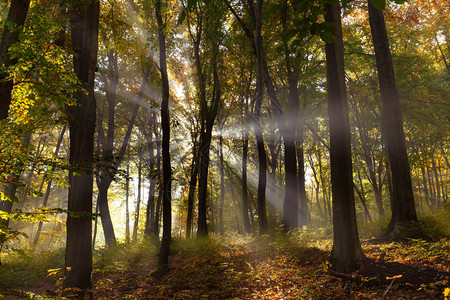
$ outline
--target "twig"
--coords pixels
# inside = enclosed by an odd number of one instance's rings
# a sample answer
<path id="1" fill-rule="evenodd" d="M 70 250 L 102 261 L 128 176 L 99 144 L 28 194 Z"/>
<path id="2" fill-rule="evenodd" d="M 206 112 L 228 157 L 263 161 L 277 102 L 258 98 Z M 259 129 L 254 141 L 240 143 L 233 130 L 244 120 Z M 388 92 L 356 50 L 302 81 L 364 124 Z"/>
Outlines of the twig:
<path id="1" fill-rule="evenodd" d="M 381 300 L 385 299 L 386 296 L 393 284 L 396 278 L 393 278 L 390 284 L 385 290 L 383 294 L 381 299 L 383 299 Z"/>

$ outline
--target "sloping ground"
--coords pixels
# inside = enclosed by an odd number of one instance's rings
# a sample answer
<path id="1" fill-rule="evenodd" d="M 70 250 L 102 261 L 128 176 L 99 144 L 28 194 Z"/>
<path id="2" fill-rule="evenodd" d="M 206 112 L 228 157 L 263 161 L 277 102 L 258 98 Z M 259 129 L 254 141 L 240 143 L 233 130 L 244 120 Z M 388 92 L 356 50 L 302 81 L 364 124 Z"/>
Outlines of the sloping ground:
<path id="1" fill-rule="evenodd" d="M 95 274 L 96 287 L 95 294 L 99 299 L 125 298 L 146 299 L 381 299 L 384 294 L 384 299 L 443 299 L 444 288 L 449 286 L 449 273 L 436 271 L 433 267 L 448 271 L 450 267 L 448 254 L 450 250 L 449 242 L 445 240 L 435 243 L 415 241 L 408 244 L 394 243 L 375 245 L 364 242 L 364 250 L 369 259 L 359 273 L 347 278 L 340 278 L 328 272 L 328 251 L 316 247 L 308 248 L 301 248 L 292 241 L 274 241 L 267 238 L 261 239 L 242 239 L 238 243 L 229 240 L 225 242 L 209 241 L 198 247 L 194 242 L 176 246 L 170 261 L 170 271 L 162 276 L 153 276 L 152 272 L 156 271 L 156 259 L 150 259 L 131 263 L 119 271 L 113 269 L 109 272 Z"/>
<path id="2" fill-rule="evenodd" d="M 145 245 L 121 248 L 99 254 L 93 276 L 95 299 L 444 299 L 444 290 L 449 287 L 450 254 L 450 242 L 445 239 L 435 243 L 414 240 L 407 243 L 394 242 L 375 244 L 365 241 L 363 247 L 368 259 L 361 270 L 350 276 L 328 272 L 329 241 L 316 242 L 315 247 L 302 247 L 302 241 L 293 237 L 275 240 L 268 237 L 256 238 L 238 236 L 223 238 L 217 237 L 203 241 L 175 241 L 170 261 L 170 271 L 164 274 L 154 274 L 157 268 L 156 247 Z M 53 298 L 59 291 L 60 284 L 55 283 L 58 275 L 54 274 L 50 278 L 39 280 L 20 289 Z M 14 299 L 30 297 L 16 290 L 2 293 L 8 299 Z"/>

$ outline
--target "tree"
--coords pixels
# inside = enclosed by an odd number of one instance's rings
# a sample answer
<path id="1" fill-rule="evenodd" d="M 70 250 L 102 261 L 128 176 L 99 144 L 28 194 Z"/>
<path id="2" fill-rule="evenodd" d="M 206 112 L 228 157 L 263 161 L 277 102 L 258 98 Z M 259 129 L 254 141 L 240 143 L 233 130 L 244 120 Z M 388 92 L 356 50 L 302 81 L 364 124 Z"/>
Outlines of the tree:
<path id="1" fill-rule="evenodd" d="M 167 67 L 166 48 L 166 38 L 165 34 L 166 28 L 166 24 L 163 20 L 161 12 L 166 10 L 161 0 L 155 0 L 155 13 L 157 21 L 158 30 L 159 59 L 161 79 L 161 117 L 162 137 L 163 183 L 162 191 L 163 190 L 162 200 L 163 206 L 163 233 L 161 246 L 159 256 L 159 266 L 167 269 L 170 247 L 172 222 L 171 211 L 171 190 L 172 174 L 170 156 L 170 126 L 169 103 L 169 87 Z"/>
<path id="2" fill-rule="evenodd" d="M 361 262 L 363 255 L 358 235 L 357 227 L 353 186 L 351 152 L 351 145 L 350 128 L 348 116 L 348 108 L 345 83 L 341 18 L 339 5 L 325 4 L 325 21 L 334 25 L 335 29 L 332 42 L 328 40 L 325 47 L 327 67 L 327 85 L 330 144 L 331 179 L 333 203 L 332 207 L 333 213 L 333 246 L 330 259 L 332 269 L 338 272 L 349 273 L 357 270 Z"/>
<path id="3" fill-rule="evenodd" d="M 19 41 L 19 37 L 27 16 L 30 4 L 30 0 L 12 0 L 10 6 L 9 12 L 4 24 L 0 44 L 0 121 L 7 118 L 10 104 L 11 104 L 13 84 L 13 79 L 9 77 L 7 69 L 16 63 L 17 59 L 11 57 L 9 53 L 10 47 Z"/>
<path id="4" fill-rule="evenodd" d="M 375 52 L 376 63 L 383 107 L 383 118 L 384 134 L 386 138 L 386 142 L 391 170 L 392 190 L 392 217 L 385 234 L 399 234 L 401 230 L 401 225 L 417 221 L 417 217 L 414 200 L 409 163 L 406 150 L 401 109 L 397 91 L 388 38 L 384 20 L 383 11 L 375 8 L 370 0 L 368 2 L 369 16 L 369 20 Z"/>
<path id="5" fill-rule="evenodd" d="M 72 47 L 74 52 L 73 61 L 74 70 L 84 90 L 76 93 L 74 97 L 77 101 L 76 105 L 68 106 L 67 113 L 69 118 L 70 140 L 70 155 L 69 160 L 71 167 L 69 174 L 69 185 L 67 227 L 67 236 L 65 261 L 66 275 L 63 286 L 66 295 L 74 293 L 80 298 L 92 298 L 91 284 L 92 258 L 92 246 L 91 242 L 92 226 L 93 159 L 95 125 L 96 119 L 96 103 L 94 95 L 94 83 L 97 59 L 98 43 L 98 29 L 100 5 L 99 1 L 93 0 L 87 2 L 73 1 L 70 6 Z"/>
<path id="6" fill-rule="evenodd" d="M 66 125 L 64 125 L 58 138 L 58 139 L 54 152 L 55 156 L 57 156 L 59 152 L 61 144 L 63 140 L 66 129 Z M 46 192 L 43 201 L 42 206 L 46 208 L 50 194 L 52 182 L 52 179 L 50 179 L 47 184 Z M 35 235 L 33 243 L 33 247 L 36 247 L 38 243 L 43 223 L 44 222 L 40 221 Z M 54 168 L 52 165 L 52 172 Z"/>

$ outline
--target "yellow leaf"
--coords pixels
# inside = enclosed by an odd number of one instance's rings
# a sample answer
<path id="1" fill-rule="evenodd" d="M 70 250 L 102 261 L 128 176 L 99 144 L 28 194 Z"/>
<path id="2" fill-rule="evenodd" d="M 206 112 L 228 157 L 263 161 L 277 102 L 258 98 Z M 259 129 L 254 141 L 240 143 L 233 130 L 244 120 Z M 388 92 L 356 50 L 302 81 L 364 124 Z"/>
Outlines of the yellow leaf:
<path id="1" fill-rule="evenodd" d="M 450 288 L 445 288 L 444 292 L 443 292 L 445 299 L 445 300 L 449 300 L 450 298 Z"/>
<path id="2" fill-rule="evenodd" d="M 404 275 L 396 275 L 392 277 L 386 277 L 386 280 L 390 280 L 400 278 Z"/>

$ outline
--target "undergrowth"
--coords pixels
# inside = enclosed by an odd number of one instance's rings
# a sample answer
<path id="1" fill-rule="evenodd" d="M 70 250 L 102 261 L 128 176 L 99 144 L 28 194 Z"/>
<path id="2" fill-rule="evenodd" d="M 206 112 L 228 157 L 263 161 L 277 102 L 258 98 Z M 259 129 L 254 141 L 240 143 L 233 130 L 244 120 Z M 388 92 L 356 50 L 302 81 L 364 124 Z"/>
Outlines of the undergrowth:
<path id="1" fill-rule="evenodd" d="M 48 275 L 48 270 L 58 268 L 62 268 L 64 264 L 64 250 L 60 249 L 55 251 L 33 250 L 26 249 L 28 250 L 17 250 L 6 253 L 3 256 L 2 265 L 0 265 L 0 287 L 5 288 L 12 288 L 30 285 Z"/>
<path id="2" fill-rule="evenodd" d="M 386 287 L 369 287 L 346 283 L 327 275 L 327 263 L 332 244 L 332 236 L 329 226 L 321 228 L 304 228 L 286 233 L 279 231 L 273 235 L 257 236 L 228 233 L 224 235 L 211 234 L 209 238 L 201 239 L 172 239 L 168 273 L 157 278 L 151 275 L 157 268 L 157 254 L 159 250 L 159 242 L 154 240 L 137 243 L 121 244 L 109 249 L 99 249 L 94 252 L 93 277 L 94 293 L 100 299 L 118 299 L 122 298 L 145 299 L 199 299 L 203 298 L 216 299 L 236 298 L 241 299 L 277 299 L 293 297 L 312 299 L 325 299 L 331 297 L 371 299 L 375 297 L 381 298 Z M 45 299 L 46 290 L 51 290 L 55 295 L 59 294 L 64 262 L 64 250 L 48 251 L 34 251 L 27 249 L 23 251 L 8 252 L 4 255 L 3 264 L 0 268 L 0 300 L 2 293 L 26 299 Z M 410 239 L 401 242 L 395 241 L 383 241 L 373 244 L 370 239 L 362 239 L 363 251 L 369 258 L 413 265 L 418 267 L 427 266 L 450 271 L 448 255 L 450 251 L 449 229 L 450 215 L 448 206 L 434 214 L 420 217 L 420 226 L 433 238 L 432 240 Z M 377 236 L 383 229 L 389 218 L 383 218 L 376 222 L 362 226 L 361 235 L 367 237 Z M 437 289 L 426 286 L 407 293 L 426 298 L 429 292 L 432 297 L 443 293 Z M 389 292 L 395 295 L 401 295 L 402 291 L 394 285 Z"/>

